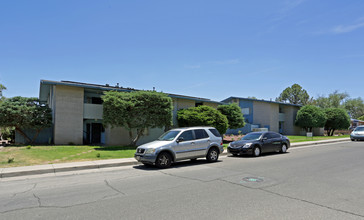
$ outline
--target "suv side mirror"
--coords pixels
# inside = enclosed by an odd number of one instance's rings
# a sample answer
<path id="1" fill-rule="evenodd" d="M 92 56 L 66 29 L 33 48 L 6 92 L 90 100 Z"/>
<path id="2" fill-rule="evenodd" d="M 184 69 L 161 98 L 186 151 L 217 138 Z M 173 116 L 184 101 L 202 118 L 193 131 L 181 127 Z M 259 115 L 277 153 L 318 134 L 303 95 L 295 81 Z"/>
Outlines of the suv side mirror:
<path id="1" fill-rule="evenodd" d="M 184 140 L 184 138 L 183 137 L 179 137 L 176 141 L 177 143 L 185 141 Z"/>
<path id="2" fill-rule="evenodd" d="M 262 141 L 266 141 L 268 138 L 267 137 L 263 137 L 262 140 Z"/>

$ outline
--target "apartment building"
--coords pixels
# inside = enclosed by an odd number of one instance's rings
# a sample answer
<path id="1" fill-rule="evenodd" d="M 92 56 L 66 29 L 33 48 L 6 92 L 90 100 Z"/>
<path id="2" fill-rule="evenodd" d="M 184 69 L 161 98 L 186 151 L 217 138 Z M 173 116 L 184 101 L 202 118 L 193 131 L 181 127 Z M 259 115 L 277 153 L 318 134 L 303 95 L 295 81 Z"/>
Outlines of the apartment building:
<path id="1" fill-rule="evenodd" d="M 103 113 L 102 96 L 105 91 L 113 90 L 123 92 L 137 91 L 136 89 L 130 88 L 124 88 L 119 86 L 101 85 L 68 81 L 59 81 L 41 80 L 39 98 L 41 102 L 47 104 L 52 110 L 53 117 L 52 140 L 53 144 L 94 144 L 117 145 L 126 145 L 130 143 L 128 132 L 126 129 L 119 127 L 120 128 L 103 127 Z M 180 109 L 204 105 L 210 106 L 215 108 L 219 105 L 224 103 L 202 98 L 186 96 L 174 94 L 167 94 L 173 101 L 173 124 L 177 126 L 177 111 Z M 137 144 L 142 144 L 156 139 L 164 132 L 164 128 L 155 128 L 153 129 L 148 129 L 145 136 L 140 139 Z M 49 137 L 42 140 L 37 140 L 37 142 L 49 142 Z M 39 137 L 46 137 L 46 134 Z"/>

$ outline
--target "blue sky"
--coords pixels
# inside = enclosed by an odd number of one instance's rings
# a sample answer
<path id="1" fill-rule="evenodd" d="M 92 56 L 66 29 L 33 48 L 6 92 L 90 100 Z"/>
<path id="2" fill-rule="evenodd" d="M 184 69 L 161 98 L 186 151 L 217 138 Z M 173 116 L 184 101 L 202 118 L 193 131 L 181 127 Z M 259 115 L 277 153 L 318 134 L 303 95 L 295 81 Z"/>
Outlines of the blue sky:
<path id="1" fill-rule="evenodd" d="M 364 72 L 364 0 L 335 1 L 331 0 L 307 0 L 207 1 L 193 0 L 175 1 L 167 0 L 141 1 L 101 0 L 97 1 L 85 0 L 39 1 L 1 0 L 0 5 L 0 82 L 8 88 L 3 94 L 7 97 L 18 96 L 38 96 L 40 79 L 77 81 L 91 83 L 117 85 L 141 89 L 151 89 L 156 86 L 157 91 L 208 98 L 219 101 L 230 96 L 248 97 L 253 96 L 262 99 L 274 99 L 287 87 L 298 82 L 311 96 L 326 95 L 336 90 L 349 93 L 352 98 L 360 97 L 364 98 L 363 80 Z"/>

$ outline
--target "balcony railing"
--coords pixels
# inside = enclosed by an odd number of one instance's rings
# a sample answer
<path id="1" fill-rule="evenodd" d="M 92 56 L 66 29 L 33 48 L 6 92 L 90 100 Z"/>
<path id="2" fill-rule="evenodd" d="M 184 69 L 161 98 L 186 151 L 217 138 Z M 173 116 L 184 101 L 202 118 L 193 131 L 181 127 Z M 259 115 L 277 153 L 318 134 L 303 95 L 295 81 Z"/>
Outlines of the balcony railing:
<path id="1" fill-rule="evenodd" d="M 283 113 L 279 113 L 279 121 L 285 121 L 285 114 Z"/>
<path id="2" fill-rule="evenodd" d="M 102 119 L 103 113 L 103 105 L 101 104 L 94 104 L 84 103 L 84 119 Z"/>

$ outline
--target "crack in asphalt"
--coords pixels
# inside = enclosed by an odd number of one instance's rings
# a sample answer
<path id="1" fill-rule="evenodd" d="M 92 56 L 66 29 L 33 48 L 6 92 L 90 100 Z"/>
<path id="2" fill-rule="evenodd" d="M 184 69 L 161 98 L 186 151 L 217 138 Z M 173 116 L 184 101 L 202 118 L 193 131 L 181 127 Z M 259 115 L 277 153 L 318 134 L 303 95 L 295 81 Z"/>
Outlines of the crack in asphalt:
<path id="1" fill-rule="evenodd" d="M 256 188 L 243 185 L 236 183 L 231 182 L 226 180 L 220 179 L 220 180 L 229 184 L 235 185 L 249 189 L 262 191 L 271 194 L 276 195 L 281 197 L 306 203 L 317 206 L 335 211 L 344 213 L 364 218 L 364 215 L 359 214 L 344 210 L 335 208 L 317 203 L 313 202 L 307 200 L 294 197 L 285 195 L 268 190 L 263 187 L 264 188 Z M 269 187 L 271 187 L 270 185 Z"/>
<path id="2" fill-rule="evenodd" d="M 119 190 L 111 185 L 110 184 L 106 179 L 104 181 L 106 185 L 106 186 L 119 193 L 119 194 L 126 195 L 125 193 Z"/>
<path id="3" fill-rule="evenodd" d="M 37 199 L 38 203 L 38 207 L 39 207 L 43 206 L 41 205 L 41 201 L 40 197 L 36 196 L 33 192 L 33 196 Z"/>
<path id="4" fill-rule="evenodd" d="M 14 193 L 11 198 L 13 198 L 20 194 L 23 194 L 31 191 L 36 188 L 37 184 L 36 182 L 34 185 L 33 183 L 33 186 L 29 189 L 22 192 Z"/>
<path id="5" fill-rule="evenodd" d="M 52 206 L 42 205 L 41 203 L 41 199 L 37 196 L 34 194 L 33 193 L 33 197 L 37 199 L 38 203 L 38 206 L 33 207 L 29 207 L 14 209 L 0 212 L 2 214 L 4 214 L 19 211 L 37 209 L 53 209 L 51 208 L 60 209 L 65 209 L 79 206 L 91 204 L 96 203 L 103 200 L 115 197 L 120 195 L 120 193 L 116 193 L 116 194 L 105 196 L 103 198 L 88 202 L 75 204 L 66 206 Z"/>

